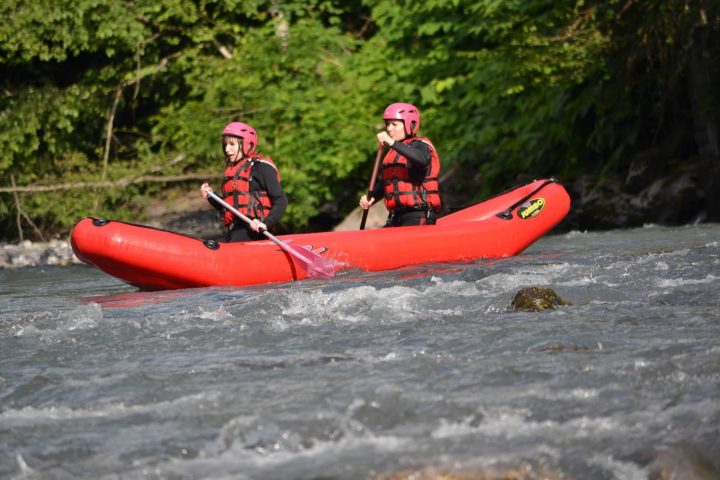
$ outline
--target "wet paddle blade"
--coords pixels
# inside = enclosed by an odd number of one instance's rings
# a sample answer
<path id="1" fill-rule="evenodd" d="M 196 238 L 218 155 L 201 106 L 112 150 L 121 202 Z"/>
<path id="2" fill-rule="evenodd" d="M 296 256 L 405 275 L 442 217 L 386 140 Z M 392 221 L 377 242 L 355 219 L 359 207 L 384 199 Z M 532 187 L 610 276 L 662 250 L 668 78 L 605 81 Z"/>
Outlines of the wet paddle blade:
<path id="1" fill-rule="evenodd" d="M 334 277 L 334 268 L 330 262 L 311 251 L 298 247 L 289 245 L 281 241 L 264 229 L 263 234 L 289 254 L 298 260 L 302 268 L 307 271 L 310 278 L 317 278 L 328 279 Z M 209 191 L 208 196 L 231 212 L 246 223 L 250 224 L 252 220 L 227 203 L 213 192 Z"/>
<path id="2" fill-rule="evenodd" d="M 330 262 L 311 251 L 297 246 L 282 243 L 280 246 L 295 258 L 301 265 L 301 267 L 307 271 L 310 278 L 329 279 L 334 277 L 334 268 Z"/>

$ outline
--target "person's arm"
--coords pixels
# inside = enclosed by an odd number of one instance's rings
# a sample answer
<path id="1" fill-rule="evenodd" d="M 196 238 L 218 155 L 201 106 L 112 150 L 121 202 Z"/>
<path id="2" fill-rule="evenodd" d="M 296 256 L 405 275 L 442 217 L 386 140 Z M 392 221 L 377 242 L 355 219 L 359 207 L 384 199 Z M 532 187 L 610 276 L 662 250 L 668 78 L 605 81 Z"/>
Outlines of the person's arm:
<path id="1" fill-rule="evenodd" d="M 218 212 L 223 213 L 225 212 L 225 207 L 224 207 L 218 203 L 213 199 L 209 197 L 208 196 L 208 201 Z"/>
<path id="2" fill-rule="evenodd" d="M 396 140 L 390 148 L 391 148 L 407 159 L 411 163 L 410 167 L 421 168 L 427 167 L 431 161 L 431 156 L 430 147 L 423 141 L 416 140 L 407 144 L 397 141 Z"/>
<path id="3" fill-rule="evenodd" d="M 384 198 L 384 186 L 382 178 L 382 174 L 380 173 L 379 177 L 376 181 L 374 185 L 373 191 L 371 193 L 370 197 L 377 201 Z"/>
<path id="4" fill-rule="evenodd" d="M 225 211 L 224 207 L 219 204 L 212 198 L 208 196 L 207 192 L 214 192 L 214 190 L 210 187 L 208 183 L 204 183 L 200 188 L 202 196 L 207 199 L 210 204 L 217 210 L 221 213 Z"/>
<path id="5" fill-rule="evenodd" d="M 267 192 L 272 204 L 272 208 L 263 222 L 269 228 L 277 224 L 283 215 L 288 205 L 288 200 L 280 183 L 277 178 L 277 174 L 272 167 L 261 162 L 257 162 L 253 168 L 253 176 L 257 175 L 257 180 L 261 187 Z"/>

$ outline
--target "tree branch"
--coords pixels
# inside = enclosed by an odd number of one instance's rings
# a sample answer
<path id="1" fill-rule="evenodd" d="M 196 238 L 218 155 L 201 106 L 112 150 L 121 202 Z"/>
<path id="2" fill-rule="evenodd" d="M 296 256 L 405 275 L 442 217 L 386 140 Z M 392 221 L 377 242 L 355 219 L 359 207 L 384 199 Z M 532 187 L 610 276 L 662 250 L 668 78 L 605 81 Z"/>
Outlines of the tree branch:
<path id="1" fill-rule="evenodd" d="M 32 226 L 39 238 L 43 241 L 46 241 L 44 236 L 37 226 L 27 214 L 22 209 L 20 203 L 19 195 L 16 193 L 20 190 L 15 190 L 13 192 L 17 214 L 16 218 L 20 241 L 24 240 L 23 232 L 21 222 L 21 216 Z M 15 179 L 14 175 L 11 175 L 11 183 L 14 189 L 16 188 Z"/>
<path id="2" fill-rule="evenodd" d="M 16 221 L 20 239 L 21 243 L 24 240 L 22 227 L 21 222 L 21 210 L 19 206 L 19 197 L 17 192 L 13 192 L 13 196 L 15 201 L 16 211 Z M 14 175 L 11 175 L 11 184 L 14 189 L 16 187 Z"/>
<path id="3" fill-rule="evenodd" d="M 132 184 L 151 183 L 166 183 L 181 182 L 191 180 L 215 179 L 222 178 L 222 174 L 214 173 L 192 173 L 177 175 L 156 176 L 148 175 L 143 175 L 136 177 L 128 177 L 112 181 L 84 182 L 71 182 L 53 185 L 38 185 L 22 186 L 0 187 L 0 193 L 14 193 L 18 192 L 35 193 L 64 190 L 82 189 L 87 188 L 96 189 L 120 187 L 125 187 Z"/>
<path id="4" fill-rule="evenodd" d="M 232 58 L 232 54 L 228 47 L 224 45 L 219 43 L 217 40 L 213 40 L 213 42 L 215 46 L 218 50 L 221 55 L 226 59 L 230 59 Z"/>
<path id="5" fill-rule="evenodd" d="M 106 135 L 105 146 L 103 154 L 103 165 L 101 179 L 105 180 L 107 176 L 107 170 L 109 159 L 113 128 L 115 114 L 122 93 L 123 87 L 116 88 L 113 104 L 109 113 L 106 130 Z"/>

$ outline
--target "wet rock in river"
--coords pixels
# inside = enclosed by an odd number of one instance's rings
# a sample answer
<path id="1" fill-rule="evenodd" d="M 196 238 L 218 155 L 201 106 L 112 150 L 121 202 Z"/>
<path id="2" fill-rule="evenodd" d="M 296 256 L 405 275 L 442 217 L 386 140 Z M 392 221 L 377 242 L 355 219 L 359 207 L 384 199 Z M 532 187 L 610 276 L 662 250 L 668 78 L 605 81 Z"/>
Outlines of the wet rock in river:
<path id="1" fill-rule="evenodd" d="M 569 352 L 588 351 L 592 349 L 589 346 L 585 345 L 570 344 L 560 343 L 551 343 L 540 348 L 539 351 L 544 352 L 551 352 L 555 353 L 564 352 Z"/>
<path id="2" fill-rule="evenodd" d="M 535 468 L 528 466 L 517 468 L 503 468 L 483 469 L 475 470 L 471 469 L 453 470 L 445 470 L 432 468 L 414 469 L 405 469 L 379 475 L 375 477 L 375 480 L 538 480 L 542 479 L 547 480 L 560 480 L 569 478 L 557 472 L 549 471 L 544 468 Z"/>
<path id="3" fill-rule="evenodd" d="M 670 480 L 674 479 L 695 480 L 717 480 L 720 476 L 720 469 L 701 453 L 696 447 L 689 445 L 676 445 L 659 452 L 654 460 L 648 467 L 649 475 L 649 480 Z"/>
<path id="4" fill-rule="evenodd" d="M 560 306 L 571 305 L 558 296 L 551 288 L 533 286 L 523 288 L 517 292 L 512 301 L 509 310 L 514 311 L 539 311 L 549 309 L 554 309 Z"/>

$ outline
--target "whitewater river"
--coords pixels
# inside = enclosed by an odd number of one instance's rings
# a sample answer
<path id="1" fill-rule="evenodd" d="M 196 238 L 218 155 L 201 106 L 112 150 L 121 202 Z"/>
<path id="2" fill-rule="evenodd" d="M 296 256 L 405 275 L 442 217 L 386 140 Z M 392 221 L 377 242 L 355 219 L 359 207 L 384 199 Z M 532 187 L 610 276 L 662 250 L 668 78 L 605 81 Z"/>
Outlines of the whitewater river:
<path id="1" fill-rule="evenodd" d="M 491 470 L 520 472 L 524 478 L 651 479 L 655 468 L 686 468 L 705 476 L 683 478 L 718 478 L 720 465 L 720 224 L 674 228 L 648 227 L 632 230 L 547 236 L 516 258 L 459 265 L 436 265 L 388 273 L 347 273 L 332 281 L 310 281 L 250 288 L 210 288 L 144 294 L 96 270 L 81 265 L 0 270 L 0 479 L 200 479 L 374 479 L 404 471 L 395 478 L 429 478 L 430 472 L 448 472 L 458 476 Z M 507 311 L 512 297 L 521 287 L 548 286 L 573 305 L 536 313 Z"/>

